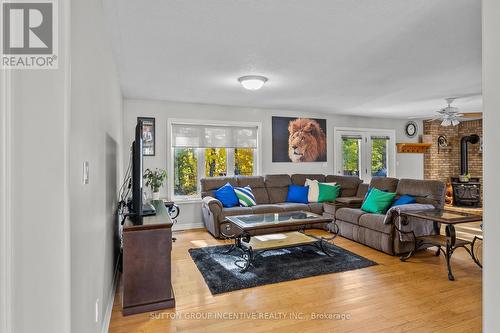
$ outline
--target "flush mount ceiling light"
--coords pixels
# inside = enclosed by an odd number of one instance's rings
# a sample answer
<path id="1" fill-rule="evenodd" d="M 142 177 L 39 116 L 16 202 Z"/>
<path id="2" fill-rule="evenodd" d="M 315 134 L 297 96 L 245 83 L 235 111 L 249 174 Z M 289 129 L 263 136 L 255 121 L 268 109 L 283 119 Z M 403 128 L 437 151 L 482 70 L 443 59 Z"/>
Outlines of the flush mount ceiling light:
<path id="1" fill-rule="evenodd" d="M 264 84 L 268 81 L 268 78 L 267 78 L 263 76 L 253 75 L 249 75 L 247 76 L 243 76 L 239 78 L 238 79 L 238 80 L 245 89 L 250 90 L 258 90 L 262 88 Z"/>

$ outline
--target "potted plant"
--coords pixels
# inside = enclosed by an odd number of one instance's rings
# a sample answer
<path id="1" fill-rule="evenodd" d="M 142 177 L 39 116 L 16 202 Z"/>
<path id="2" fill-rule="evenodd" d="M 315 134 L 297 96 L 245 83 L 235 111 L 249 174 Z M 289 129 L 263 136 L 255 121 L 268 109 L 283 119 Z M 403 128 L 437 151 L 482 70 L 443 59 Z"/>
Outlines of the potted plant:
<path id="1" fill-rule="evenodd" d="M 143 177 L 146 181 L 146 186 L 150 187 L 152 191 L 153 195 L 153 200 L 159 200 L 159 189 L 163 186 L 165 181 L 167 178 L 167 174 L 166 170 L 156 168 L 154 171 L 149 170 L 151 169 L 146 169 Z"/>

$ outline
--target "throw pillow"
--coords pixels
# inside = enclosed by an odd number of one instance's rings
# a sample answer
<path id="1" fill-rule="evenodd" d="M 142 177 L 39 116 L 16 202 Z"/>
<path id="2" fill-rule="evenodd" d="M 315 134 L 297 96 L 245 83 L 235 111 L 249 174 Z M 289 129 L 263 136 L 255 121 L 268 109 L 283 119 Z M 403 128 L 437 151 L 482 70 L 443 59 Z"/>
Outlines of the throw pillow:
<path id="1" fill-rule="evenodd" d="M 288 188 L 288 192 L 286 202 L 302 203 L 307 204 L 308 202 L 308 197 L 309 187 L 307 186 L 289 185 Z"/>
<path id="2" fill-rule="evenodd" d="M 403 195 L 393 203 L 391 207 L 393 207 L 403 205 L 416 203 L 416 201 L 415 197 L 408 195 Z"/>
<path id="3" fill-rule="evenodd" d="M 214 194 L 215 198 L 219 200 L 222 203 L 223 207 L 228 208 L 236 206 L 238 206 L 239 202 L 238 198 L 235 193 L 233 186 L 229 183 L 228 183 L 223 186 L 215 191 Z"/>
<path id="4" fill-rule="evenodd" d="M 318 202 L 334 202 L 338 196 L 340 192 L 340 186 L 338 185 L 333 185 L 325 183 L 319 183 L 319 191 Z"/>
<path id="5" fill-rule="evenodd" d="M 255 206 L 257 203 L 250 186 L 246 186 L 244 187 L 235 187 L 234 190 L 235 193 L 238 198 L 240 206 L 244 207 L 248 207 Z"/>
<path id="6" fill-rule="evenodd" d="M 319 190 L 319 185 L 318 187 L 319 182 L 316 180 L 314 180 L 306 179 L 305 186 L 308 186 L 309 188 L 308 197 L 308 201 L 311 202 L 318 202 Z"/>
<path id="7" fill-rule="evenodd" d="M 381 214 L 385 214 L 392 203 L 396 195 L 396 193 L 385 192 L 377 189 L 376 188 L 372 188 L 369 193 L 361 208 L 364 211 L 368 213 Z"/>

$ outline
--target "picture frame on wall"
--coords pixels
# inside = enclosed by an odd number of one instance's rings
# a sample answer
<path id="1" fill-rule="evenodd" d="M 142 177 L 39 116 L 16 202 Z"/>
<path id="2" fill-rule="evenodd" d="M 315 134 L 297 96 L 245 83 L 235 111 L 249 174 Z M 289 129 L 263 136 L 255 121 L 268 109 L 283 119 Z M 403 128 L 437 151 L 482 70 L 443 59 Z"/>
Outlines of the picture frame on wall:
<path id="1" fill-rule="evenodd" d="M 142 127 L 143 149 L 143 156 L 155 156 L 155 118 L 149 117 L 138 117 L 138 121 L 142 121 L 143 126 Z"/>
<path id="2" fill-rule="evenodd" d="M 327 162 L 327 123 L 326 119 L 307 118 L 297 117 L 288 117 L 272 116 L 272 162 L 291 162 L 295 163 L 308 162 Z"/>

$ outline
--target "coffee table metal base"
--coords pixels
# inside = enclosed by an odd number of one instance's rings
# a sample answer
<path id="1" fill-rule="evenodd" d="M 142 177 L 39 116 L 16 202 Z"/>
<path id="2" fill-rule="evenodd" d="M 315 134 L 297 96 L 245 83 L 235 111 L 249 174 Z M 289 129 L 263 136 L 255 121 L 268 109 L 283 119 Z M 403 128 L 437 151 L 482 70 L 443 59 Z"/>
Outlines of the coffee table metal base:
<path id="1" fill-rule="evenodd" d="M 334 240 L 338 236 L 339 229 L 335 222 L 332 222 L 329 231 L 332 235 L 331 237 L 323 237 L 305 233 L 304 226 L 297 231 L 278 233 L 273 233 L 253 236 L 244 231 L 237 235 L 228 235 L 221 232 L 226 239 L 233 239 L 234 242 L 229 249 L 224 252 L 225 255 L 237 250 L 241 252 L 241 258 L 235 261 L 235 265 L 240 268 L 240 272 L 246 272 L 257 257 L 268 251 L 303 246 L 311 246 L 315 247 L 328 256 L 333 255 L 325 248 L 324 243 L 328 243 Z"/>

